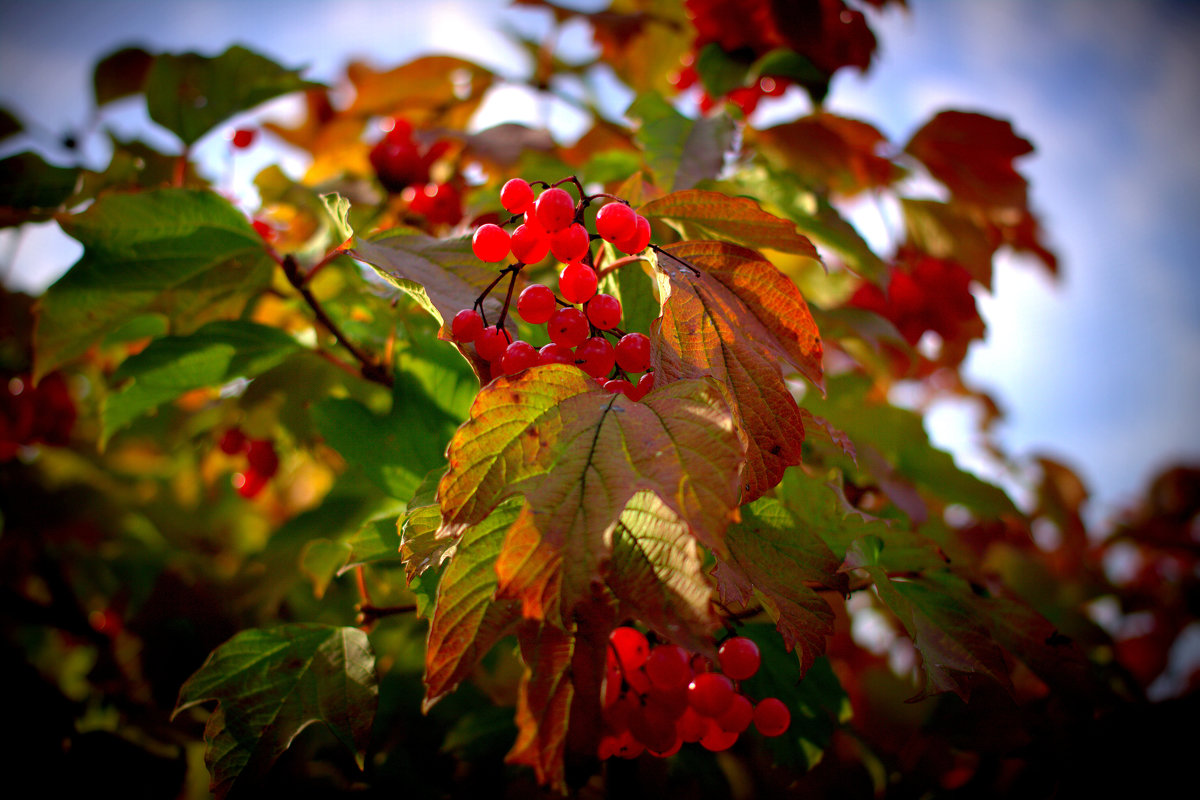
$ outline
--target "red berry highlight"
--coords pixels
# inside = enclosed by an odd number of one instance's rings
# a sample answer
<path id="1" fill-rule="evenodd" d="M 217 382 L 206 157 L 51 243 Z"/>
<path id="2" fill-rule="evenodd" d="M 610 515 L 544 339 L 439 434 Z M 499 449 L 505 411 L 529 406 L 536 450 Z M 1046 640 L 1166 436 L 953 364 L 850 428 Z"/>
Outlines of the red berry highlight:
<path id="1" fill-rule="evenodd" d="M 564 347 L 574 348 L 582 344 L 587 337 L 589 330 L 586 318 L 582 312 L 574 308 L 559 308 L 552 315 L 547 324 L 548 335 L 552 342 Z M 576 362 L 573 355 L 570 363 Z"/>
<path id="2" fill-rule="evenodd" d="M 750 639 L 745 637 L 732 637 L 723 643 L 718 651 L 718 658 L 722 671 L 730 678 L 734 680 L 744 680 L 750 678 L 757 672 L 760 665 L 760 655 L 758 646 Z"/>
<path id="3" fill-rule="evenodd" d="M 521 340 L 517 340 L 508 345 L 500 359 L 500 367 L 506 375 L 514 375 L 538 364 L 540 359 L 538 351 L 530 344 Z"/>
<path id="4" fill-rule="evenodd" d="M 604 337 L 592 337 L 587 339 L 576 348 L 576 363 L 588 374 L 597 379 L 604 378 L 612 371 L 615 361 L 613 347 Z"/>
<path id="5" fill-rule="evenodd" d="M 454 341 L 465 344 L 475 341 L 483 331 L 483 322 L 479 313 L 473 309 L 463 309 L 456 314 L 451 323 L 451 335 Z"/>
<path id="6" fill-rule="evenodd" d="M 528 210 L 534 201 L 534 191 L 524 179 L 514 178 L 505 183 L 500 192 L 500 201 L 502 206 L 512 214 L 521 214 Z"/>
<path id="7" fill-rule="evenodd" d="M 610 330 L 620 323 L 622 311 L 620 301 L 611 295 L 601 293 L 594 296 L 588 303 L 586 311 L 589 321 L 597 328 L 601 330 Z"/>
<path id="8" fill-rule="evenodd" d="M 619 202 L 611 202 L 602 207 L 597 214 L 595 222 L 596 232 L 606 241 L 614 243 L 633 236 L 637 230 L 637 214 L 626 204 Z"/>
<path id="9" fill-rule="evenodd" d="M 554 293 L 549 288 L 541 284 L 531 284 L 524 289 L 518 297 L 517 308 L 519 314 L 523 320 L 531 324 L 543 324 L 548 322 L 556 309 L 556 303 Z"/>
<path id="10" fill-rule="evenodd" d="M 732 702 L 735 691 L 731 680 L 723 674 L 710 672 L 706 672 L 695 676 L 689 684 L 688 691 L 689 704 L 700 714 L 714 719 L 727 710 Z"/>
<path id="11" fill-rule="evenodd" d="M 504 229 L 494 223 L 487 223 L 477 228 L 473 235 L 472 242 L 472 249 L 477 258 L 488 263 L 497 263 L 502 261 L 508 256 L 510 248 L 510 236 Z"/>
<path id="12" fill-rule="evenodd" d="M 769 697 L 759 702 L 754 710 L 754 724 L 762 735 L 772 737 L 780 735 L 786 731 L 790 724 L 790 712 L 784 703 L 777 698 Z"/>
<path id="13" fill-rule="evenodd" d="M 552 233 L 562 230 L 573 222 L 575 214 L 575 203 L 570 194 L 563 189 L 555 187 L 543 191 L 535 203 L 534 208 L 536 217 L 547 232 Z"/>
<path id="14" fill-rule="evenodd" d="M 598 280 L 595 272 L 591 267 L 581 262 L 575 261 L 567 264 L 560 273 L 559 280 L 559 289 L 562 296 L 568 303 L 585 303 L 595 295 Z"/>
<path id="15" fill-rule="evenodd" d="M 510 239 L 511 251 L 514 258 L 524 264 L 535 264 L 541 261 L 549 252 L 550 242 L 549 237 L 544 230 L 524 223 L 514 231 Z"/>
<path id="16" fill-rule="evenodd" d="M 485 327 L 475 341 L 476 350 L 480 357 L 490 362 L 494 362 L 501 358 L 508 346 L 512 341 L 511 335 L 505 330 L 496 325 Z"/>
<path id="17" fill-rule="evenodd" d="M 574 223 L 550 236 L 550 249 L 555 258 L 564 263 L 582 259 L 588 252 L 590 243 L 586 228 L 580 224 Z"/>
<path id="18" fill-rule="evenodd" d="M 616 362 L 621 369 L 627 372 L 637 373 L 645 371 L 649 365 L 651 353 L 650 339 L 644 334 L 636 332 L 627 334 L 618 341 L 615 347 Z"/>

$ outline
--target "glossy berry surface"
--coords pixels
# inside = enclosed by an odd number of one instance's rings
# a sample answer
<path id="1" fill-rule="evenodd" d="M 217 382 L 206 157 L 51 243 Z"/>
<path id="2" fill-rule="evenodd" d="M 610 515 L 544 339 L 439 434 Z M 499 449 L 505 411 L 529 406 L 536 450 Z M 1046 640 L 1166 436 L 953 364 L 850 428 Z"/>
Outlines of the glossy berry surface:
<path id="1" fill-rule="evenodd" d="M 500 367 L 506 375 L 514 375 L 540 363 L 539 353 L 533 346 L 526 342 L 518 340 L 508 345 L 500 359 Z"/>
<path id="2" fill-rule="evenodd" d="M 613 243 L 616 248 L 627 255 L 633 255 L 641 252 L 649 246 L 651 235 L 651 230 L 649 222 L 645 217 L 637 214 L 635 231 L 629 237 Z"/>
<path id="3" fill-rule="evenodd" d="M 645 669 L 653 685 L 663 689 L 681 689 L 686 687 L 692 676 L 690 665 L 690 657 L 687 651 L 677 645 L 668 644 L 655 647 L 648 660 Z"/>
<path id="4" fill-rule="evenodd" d="M 689 684 L 688 691 L 688 699 L 691 706 L 701 715 L 713 718 L 717 717 L 727 709 L 732 702 L 735 691 L 731 680 L 723 674 L 709 672 L 696 675 Z"/>
<path id="5" fill-rule="evenodd" d="M 245 449 L 248 462 L 251 470 L 267 478 L 274 476 L 279 466 L 279 459 L 272 442 L 265 440 L 249 440 Z"/>
<path id="6" fill-rule="evenodd" d="M 477 228 L 472 237 L 472 249 L 476 257 L 483 261 L 490 263 L 497 263 L 502 261 L 508 256 L 510 249 L 510 236 L 504 229 L 495 224 L 487 223 Z"/>
<path id="7" fill-rule="evenodd" d="M 586 302 L 596 294 L 597 276 L 592 268 L 581 262 L 570 262 L 561 270 L 559 278 L 559 290 L 563 298 L 568 302 L 577 304 Z"/>
<path id="8" fill-rule="evenodd" d="M 573 222 L 575 214 L 575 203 L 570 194 L 563 189 L 555 187 L 544 190 L 536 201 L 534 206 L 537 219 L 548 233 L 552 233 L 562 230 Z"/>
<path id="9" fill-rule="evenodd" d="M 635 388 L 635 395 L 633 399 L 639 400 L 652 390 L 655 382 L 655 376 L 653 372 L 647 372 L 641 376 Z"/>
<path id="10" fill-rule="evenodd" d="M 480 357 L 490 362 L 499 360 L 512 340 L 510 334 L 505 330 L 496 326 L 488 326 L 482 330 L 475 342 L 476 350 Z"/>
<path id="11" fill-rule="evenodd" d="M 623 394 L 628 397 L 632 397 L 635 387 L 627 379 L 612 379 L 604 382 L 603 387 L 606 391 Z"/>
<path id="12" fill-rule="evenodd" d="M 618 342 L 615 347 L 616 362 L 623 371 L 636 373 L 645 371 L 649 365 L 651 352 L 650 339 L 644 334 L 635 332 L 624 335 Z"/>
<path id="13" fill-rule="evenodd" d="M 644 665 L 649 656 L 650 647 L 645 635 L 636 629 L 628 626 L 620 626 L 611 632 L 609 638 L 610 644 L 609 653 L 616 659 L 622 670 L 627 671 L 637 670 Z"/>
<path id="14" fill-rule="evenodd" d="M 718 650 L 718 658 L 721 668 L 725 675 L 734 680 L 742 680 L 750 678 L 758 671 L 761 659 L 758 646 L 749 638 L 735 636 L 725 641 Z"/>
<path id="15" fill-rule="evenodd" d="M 555 258 L 564 263 L 581 259 L 588 253 L 590 244 L 587 231 L 582 224 L 574 223 L 550 236 L 550 249 Z"/>
<path id="16" fill-rule="evenodd" d="M 524 264 L 534 264 L 541 261 L 549 252 L 550 240 L 545 231 L 537 227 L 526 224 L 522 224 L 514 231 L 511 237 L 511 251 L 514 258 Z"/>
<path id="17" fill-rule="evenodd" d="M 233 147 L 239 149 L 245 149 L 250 147 L 253 143 L 256 137 L 256 131 L 252 129 L 238 129 L 233 132 L 230 140 Z"/>
<path id="18" fill-rule="evenodd" d="M 524 289 L 518 297 L 517 306 L 518 313 L 525 322 L 538 325 L 547 323 L 556 310 L 556 301 L 552 290 L 541 284 L 531 284 Z"/>
<path id="19" fill-rule="evenodd" d="M 500 196 L 501 205 L 512 214 L 521 214 L 528 210 L 534 201 L 534 191 L 527 182 L 520 178 L 513 178 L 506 182 L 501 189 Z"/>
<path id="20" fill-rule="evenodd" d="M 575 361 L 575 357 L 573 349 L 552 342 L 543 346 L 539 351 L 539 363 L 544 364 L 556 363 L 561 364 L 574 365 Z"/>
<path id="21" fill-rule="evenodd" d="M 458 343 L 467 343 L 474 342 L 483 331 L 483 322 L 479 313 L 473 309 L 463 309 L 456 314 L 451 323 L 451 337 Z"/>
<path id="22" fill-rule="evenodd" d="M 633 236 L 636 232 L 636 224 L 637 214 L 629 206 L 619 202 L 611 202 L 602 207 L 597 214 L 595 224 L 597 233 L 607 242 L 617 242 Z"/>
<path id="23" fill-rule="evenodd" d="M 569 348 L 574 348 L 578 346 L 587 338 L 589 330 L 586 318 L 582 312 L 574 308 L 559 308 L 552 315 L 547 324 L 547 332 L 550 339 L 553 343 Z M 574 356 L 570 362 L 574 364 Z"/>
<path id="24" fill-rule="evenodd" d="M 754 710 L 754 724 L 762 735 L 770 737 L 778 736 L 785 732 L 790 724 L 790 712 L 784 703 L 777 698 L 771 697 L 764 699 L 758 703 Z"/>
<path id="25" fill-rule="evenodd" d="M 729 707 L 716 720 L 719 726 L 726 731 L 736 733 L 741 733 L 749 727 L 754 717 L 754 707 L 750 700 L 740 693 L 734 695 Z"/>
<path id="26" fill-rule="evenodd" d="M 219 449 L 223 452 L 229 455 L 235 455 L 241 453 L 245 448 L 247 444 L 247 440 L 245 435 L 240 428 L 235 427 L 226 430 L 222 435 L 218 443 Z"/>
<path id="27" fill-rule="evenodd" d="M 600 293 L 591 298 L 586 309 L 589 321 L 597 328 L 601 330 L 610 330 L 620 323 L 622 312 L 620 301 L 615 297 L 611 295 Z"/>
<path id="28" fill-rule="evenodd" d="M 576 349 L 576 361 L 585 372 L 595 378 L 603 378 L 611 372 L 615 363 L 613 347 L 604 337 L 591 337 L 582 342 Z"/>

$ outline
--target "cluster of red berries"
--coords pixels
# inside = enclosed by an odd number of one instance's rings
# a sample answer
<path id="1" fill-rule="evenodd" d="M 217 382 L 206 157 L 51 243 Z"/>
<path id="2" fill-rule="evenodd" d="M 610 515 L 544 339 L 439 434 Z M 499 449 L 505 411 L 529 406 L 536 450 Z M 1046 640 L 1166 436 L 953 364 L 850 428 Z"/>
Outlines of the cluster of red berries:
<path id="1" fill-rule="evenodd" d="M 756 704 L 740 691 L 737 684 L 758 672 L 761 658 L 757 645 L 749 638 L 735 636 L 726 640 L 718 650 L 719 672 L 707 659 L 674 644 L 660 643 L 652 647 L 645 635 L 633 627 L 621 626 L 610 634 L 603 698 L 604 730 L 597 753 L 602 760 L 612 757 L 634 758 L 644 752 L 663 758 L 674 754 L 686 743 L 696 743 L 713 752 L 728 749 L 752 723 L 763 736 L 780 736 L 790 726 L 790 712 L 780 699 L 768 696 Z"/>
<path id="2" fill-rule="evenodd" d="M 479 226 L 472 237 L 473 254 L 489 264 L 513 260 L 471 307 L 457 312 L 451 323 L 451 337 L 460 344 L 472 344 L 479 357 L 491 364 L 493 374 L 514 374 L 543 363 L 575 364 L 609 390 L 639 400 L 653 387 L 654 373 L 647 371 L 650 364 L 650 339 L 644 334 L 619 330 L 623 307 L 617 297 L 597 291 L 599 278 L 592 261 L 591 244 L 596 237 L 628 255 L 639 253 L 650 245 L 650 223 L 621 200 L 604 204 L 595 215 L 595 235 L 590 235 L 583 222 L 585 208 L 600 196 L 582 195 L 578 203 L 562 187 L 548 186 L 536 197 L 532 185 L 519 177 L 506 182 L 500 193 L 501 204 L 513 216 L 506 224 L 520 223 L 511 234 L 501 224 L 489 223 Z M 514 340 L 503 325 L 512 297 L 512 282 L 500 319 L 489 325 L 483 315 L 483 301 L 506 273 L 514 280 L 524 266 L 542 261 L 550 254 L 563 263 L 558 278 L 558 294 L 544 284 L 529 284 L 517 297 L 516 310 L 521 319 L 532 325 L 545 325 L 550 342 L 539 349 L 522 340 Z M 630 379 L 630 374 L 643 373 L 635 385 Z"/>
<path id="3" fill-rule="evenodd" d="M 414 137 L 412 125 L 405 119 L 396 117 L 386 123 L 389 127 L 383 138 L 373 146 L 368 155 L 368 159 L 380 182 L 387 191 L 394 194 L 403 193 L 409 204 L 409 210 L 424 217 L 431 224 L 455 225 L 463 218 L 462 197 L 459 188 L 450 183 L 430 183 L 432 165 L 449 150 L 451 143 L 446 140 L 439 140 L 423 150 Z"/>
<path id="4" fill-rule="evenodd" d="M 923 255 L 902 256 L 905 266 L 892 269 L 886 294 L 874 284 L 865 283 L 850 297 L 849 304 L 878 313 L 891 321 L 910 345 L 915 345 L 926 331 L 931 330 L 947 341 L 957 340 L 965 326 L 979 318 L 974 298 L 970 291 L 971 275 L 958 263 Z"/>
<path id="5" fill-rule="evenodd" d="M 0 463 L 11 460 L 23 446 L 41 444 L 64 446 L 68 444 L 77 413 L 66 378 L 62 373 L 55 372 L 44 376 L 35 386 L 28 374 L 5 377 L 0 372 Z"/>
<path id="6" fill-rule="evenodd" d="M 258 495 L 278 470 L 279 458 L 272 442 L 268 439 L 250 439 L 240 428 L 234 427 L 224 431 L 218 442 L 219 449 L 226 454 L 233 456 L 244 454 L 247 462 L 247 469 L 232 476 L 232 484 L 241 496 L 248 499 Z"/>

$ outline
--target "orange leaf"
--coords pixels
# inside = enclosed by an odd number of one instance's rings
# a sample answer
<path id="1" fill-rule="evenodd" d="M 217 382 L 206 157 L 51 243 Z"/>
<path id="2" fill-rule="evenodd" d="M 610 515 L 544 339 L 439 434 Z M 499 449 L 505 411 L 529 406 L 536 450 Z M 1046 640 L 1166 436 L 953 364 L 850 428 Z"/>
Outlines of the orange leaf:
<path id="1" fill-rule="evenodd" d="M 519 690 L 516 718 L 519 736 L 505 759 L 510 763 L 526 765 L 534 769 L 539 783 L 565 791 L 564 756 L 572 701 L 575 692 L 570 673 L 570 668 L 575 646 L 574 634 L 553 626 L 527 621 L 518 629 L 518 639 L 526 668 Z"/>
<path id="2" fill-rule="evenodd" d="M 851 196 L 868 189 L 888 186 L 904 175 L 901 169 L 881 154 L 888 141 L 876 128 L 865 122 L 824 113 L 819 113 L 757 132 L 746 131 L 769 159 L 797 175 L 804 184 L 814 188 Z"/>
<path id="3" fill-rule="evenodd" d="M 638 212 L 649 218 L 661 218 L 675 222 L 685 239 L 721 239 L 756 248 L 765 248 L 821 260 L 812 242 L 797 231 L 795 223 L 766 212 L 754 201 L 744 197 L 732 197 L 719 192 L 691 189 L 671 193 L 642 205 Z"/>
<path id="4" fill-rule="evenodd" d="M 743 503 L 752 501 L 778 483 L 786 467 L 800 463 L 804 431 L 801 414 L 783 378 L 786 364 L 823 388 L 820 339 L 810 313 L 797 288 L 772 265 L 752 250 L 717 242 L 687 242 L 667 248 L 658 259 L 662 316 L 650 329 L 660 381 L 711 376 L 717 380 L 734 416 L 747 450 L 747 467 L 743 478 Z"/>

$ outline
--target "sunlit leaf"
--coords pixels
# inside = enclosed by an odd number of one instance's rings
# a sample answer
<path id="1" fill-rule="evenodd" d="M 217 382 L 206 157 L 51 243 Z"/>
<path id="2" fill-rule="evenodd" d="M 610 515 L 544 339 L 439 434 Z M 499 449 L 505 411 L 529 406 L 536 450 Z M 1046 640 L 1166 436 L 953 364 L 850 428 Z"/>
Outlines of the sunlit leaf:
<path id="1" fill-rule="evenodd" d="M 212 777 L 212 790 L 218 798 L 226 797 L 239 781 L 251 783 L 262 777 L 302 730 L 314 723 L 324 723 L 340 742 L 356 754 L 360 767 L 370 734 L 377 698 L 375 659 L 365 633 L 357 629 L 317 625 L 294 624 L 268 629 L 246 629 L 213 651 L 203 666 L 182 686 L 174 715 L 199 704 L 214 700 L 219 703 L 205 730 L 206 758 Z"/>
<path id="2" fill-rule="evenodd" d="M 875 127 L 866 122 L 825 113 L 818 113 L 759 131 L 748 130 L 748 137 L 772 163 L 795 175 L 810 188 L 851 196 L 868 189 L 888 186 L 902 176 L 902 170 L 885 155 L 887 140 Z"/>
<path id="3" fill-rule="evenodd" d="M 686 239 L 720 239 L 753 248 L 765 248 L 821 260 L 811 241 L 797 232 L 795 223 L 766 212 L 753 200 L 743 197 L 731 197 L 718 192 L 692 189 L 684 191 L 677 191 L 644 204 L 637 210 L 648 218 L 662 218 L 676 225 Z"/>
<path id="4" fill-rule="evenodd" d="M 703 180 L 716 178 L 724 167 L 726 155 L 732 148 L 734 136 L 733 121 L 727 116 L 688 118 L 657 94 L 646 94 L 638 97 L 625 113 L 637 123 L 635 139 L 644 152 L 647 163 L 660 185 L 670 192 L 691 189 Z"/>
<path id="5" fill-rule="evenodd" d="M 950 110 L 940 112 L 915 133 L 905 147 L 905 151 L 919 160 L 937 180 L 941 181 L 957 199 L 986 206 L 1025 208 L 1027 204 L 1027 181 L 1016 170 L 1013 163 L 1016 158 L 1033 152 L 1032 143 L 1016 134 L 1009 122 L 977 113 Z"/>
<path id="6" fill-rule="evenodd" d="M 566 747 L 571 706 L 575 693 L 570 668 L 575 652 L 575 638 L 573 634 L 552 625 L 540 625 L 527 620 L 518 630 L 518 638 L 526 668 L 519 690 L 516 720 L 519 732 L 517 740 L 506 758 L 508 762 L 532 767 L 539 782 L 560 790 L 565 789 L 564 754 Z"/>

